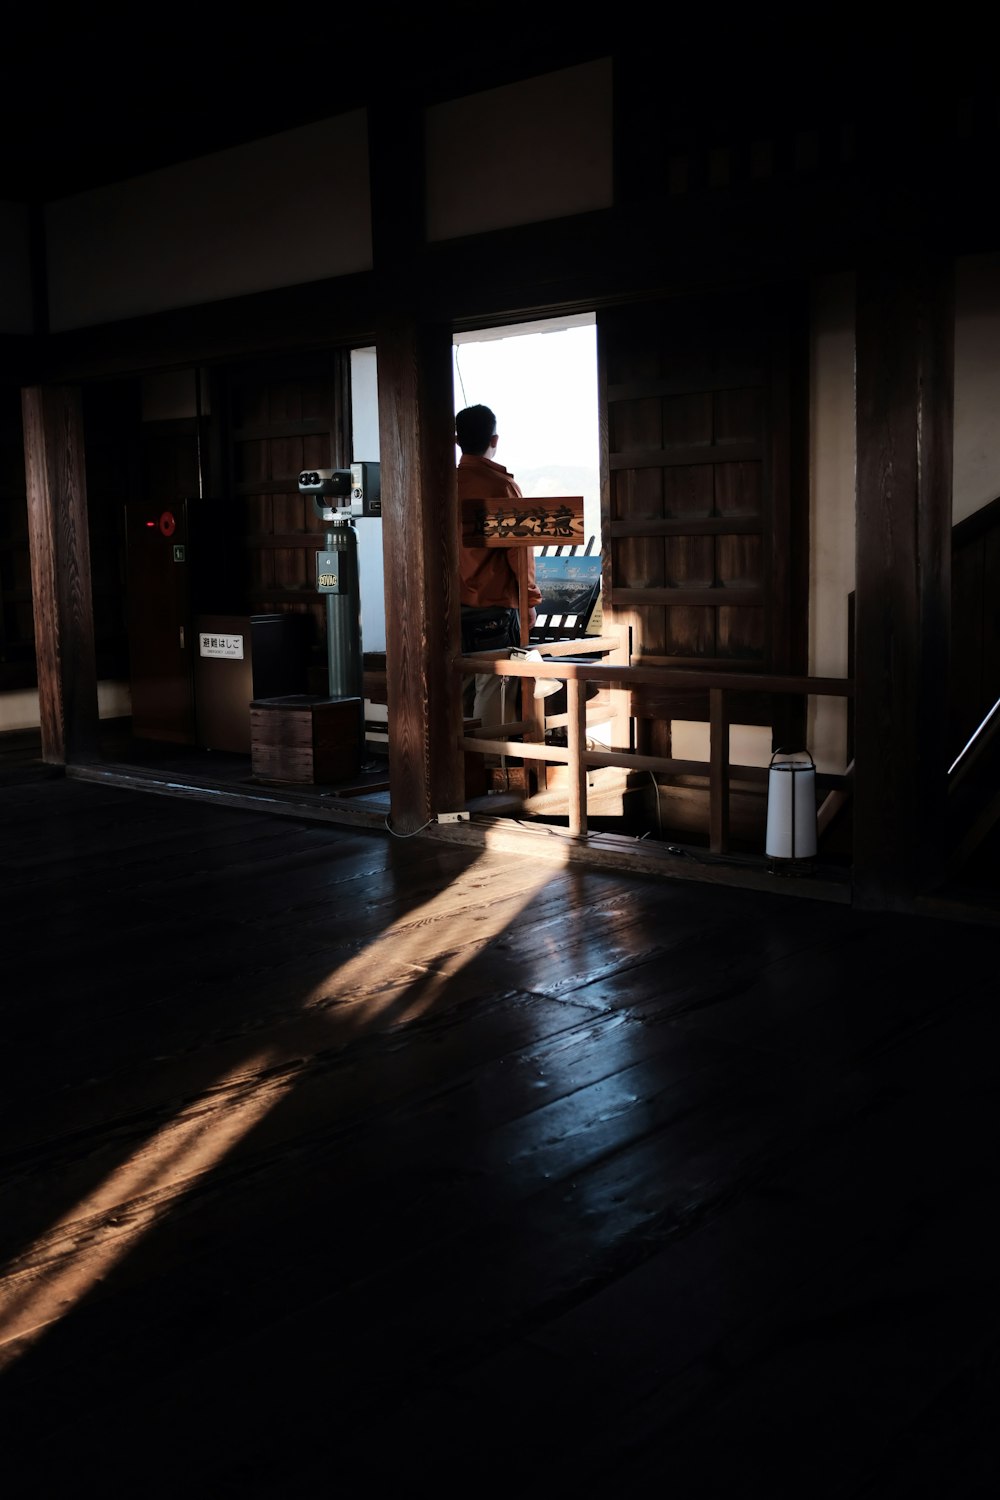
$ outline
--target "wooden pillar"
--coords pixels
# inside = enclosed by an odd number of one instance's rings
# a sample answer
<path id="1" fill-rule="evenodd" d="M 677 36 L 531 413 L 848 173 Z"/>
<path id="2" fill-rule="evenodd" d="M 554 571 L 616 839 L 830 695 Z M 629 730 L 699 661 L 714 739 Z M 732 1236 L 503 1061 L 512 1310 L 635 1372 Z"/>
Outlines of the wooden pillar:
<path id="1" fill-rule="evenodd" d="M 464 799 L 463 757 L 458 745 L 461 728 L 461 690 L 449 662 L 459 651 L 458 532 L 455 464 L 452 330 L 440 317 L 427 313 L 424 296 L 425 222 L 424 120 L 420 98 L 400 86 L 368 109 L 368 130 L 373 268 L 377 308 L 376 329 L 386 630 L 386 669 L 391 825 L 402 835 L 419 829 L 439 811 L 458 808 Z"/>
<path id="2" fill-rule="evenodd" d="M 730 728 L 729 704 L 725 692 L 720 689 L 709 689 L 710 719 L 709 835 L 711 853 L 727 853 L 729 846 L 730 812 L 729 744 Z"/>
<path id="3" fill-rule="evenodd" d="M 585 836 L 587 832 L 587 793 L 589 770 L 582 760 L 586 744 L 586 682 L 572 677 L 566 681 L 567 708 L 568 790 L 568 832 L 574 836 Z M 539 766 L 543 766 L 545 762 L 538 762 Z"/>
<path id="4" fill-rule="evenodd" d="M 81 400 L 78 390 L 66 387 L 33 387 L 22 390 L 22 407 L 35 639 L 43 761 L 60 765 L 97 751 L 99 727 Z"/>
<path id="5" fill-rule="evenodd" d="M 914 896 L 932 875 L 938 858 L 938 836 L 946 792 L 952 502 L 954 269 L 950 257 L 911 253 L 897 243 L 895 254 L 880 265 L 860 268 L 857 281 L 856 339 L 857 447 L 854 846 L 856 904 L 873 909 L 911 909 Z"/>
<path id="6" fill-rule="evenodd" d="M 395 832 L 413 833 L 441 810 L 459 807 L 464 799 L 463 757 L 458 747 L 461 724 L 461 687 L 449 664 L 459 649 L 458 544 L 451 333 L 448 328 L 420 326 L 415 320 L 398 315 L 383 318 L 377 332 L 377 353 L 386 630 L 386 670 L 391 822 Z"/>

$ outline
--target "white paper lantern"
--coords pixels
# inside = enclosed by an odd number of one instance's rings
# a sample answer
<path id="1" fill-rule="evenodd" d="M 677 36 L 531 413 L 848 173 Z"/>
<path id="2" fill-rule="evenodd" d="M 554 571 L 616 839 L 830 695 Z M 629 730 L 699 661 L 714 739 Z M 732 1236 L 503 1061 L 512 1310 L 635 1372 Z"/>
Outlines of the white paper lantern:
<path id="1" fill-rule="evenodd" d="M 775 859 L 803 859 L 815 856 L 817 847 L 817 831 L 815 765 L 809 752 L 776 751 L 769 766 L 766 829 L 766 854 Z"/>

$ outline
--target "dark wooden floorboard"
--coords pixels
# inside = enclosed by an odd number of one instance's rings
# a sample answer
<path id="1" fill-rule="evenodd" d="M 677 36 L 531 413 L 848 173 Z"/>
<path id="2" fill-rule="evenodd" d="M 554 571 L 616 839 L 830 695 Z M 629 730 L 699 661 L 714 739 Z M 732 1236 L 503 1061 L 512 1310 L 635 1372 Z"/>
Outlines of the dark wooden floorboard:
<path id="1" fill-rule="evenodd" d="M 995 1231 L 1000 932 L 990 927 L 858 912 L 842 905 L 567 866 L 534 868 L 515 855 L 314 823 L 53 776 L 0 785 L 4 928 L 0 1121 L 0 1412 L 5 1494 L 288 1496 L 409 1490 L 693 1496 L 788 1494 L 802 1500 L 962 1499 L 997 1489 L 1000 1295 Z"/>

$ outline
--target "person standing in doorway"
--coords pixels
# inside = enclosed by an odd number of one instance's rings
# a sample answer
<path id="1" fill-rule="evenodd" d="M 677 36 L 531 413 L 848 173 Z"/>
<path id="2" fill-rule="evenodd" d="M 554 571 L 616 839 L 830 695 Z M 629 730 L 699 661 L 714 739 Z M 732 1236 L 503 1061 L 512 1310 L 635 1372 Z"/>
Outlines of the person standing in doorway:
<path id="1" fill-rule="evenodd" d="M 459 556 L 462 653 L 520 645 L 519 584 L 511 550 L 466 545 L 460 533 Z M 462 503 L 468 499 L 523 499 L 522 491 L 511 473 L 495 460 L 498 438 L 495 414 L 488 406 L 474 405 L 461 410 L 456 417 L 456 441 L 462 453 L 456 470 L 460 532 Z M 464 716 L 479 719 L 485 725 L 513 719 L 517 714 L 517 693 L 511 685 L 504 695 L 504 684 L 511 681 L 495 675 L 479 674 L 466 680 L 463 691 Z M 542 594 L 537 585 L 533 550 L 527 549 L 529 630 Z"/>

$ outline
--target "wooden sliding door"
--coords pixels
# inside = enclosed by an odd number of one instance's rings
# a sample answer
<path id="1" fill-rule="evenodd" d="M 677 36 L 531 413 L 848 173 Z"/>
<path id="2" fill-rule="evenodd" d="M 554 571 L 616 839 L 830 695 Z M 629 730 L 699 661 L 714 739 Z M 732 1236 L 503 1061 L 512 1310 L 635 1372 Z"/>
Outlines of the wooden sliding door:
<path id="1" fill-rule="evenodd" d="M 604 310 L 598 317 L 599 372 L 603 418 L 604 598 L 613 622 L 632 626 L 634 657 L 644 664 L 777 672 L 804 671 L 807 661 L 808 496 L 805 457 L 807 398 L 801 299 L 789 290 L 755 290 L 665 300 Z M 708 718 L 707 693 L 665 696 L 645 688 L 634 700 L 640 719 Z M 770 722 L 776 705 L 759 701 L 746 707 L 750 722 Z M 658 753 L 670 753 L 663 728 L 651 732 Z"/>

